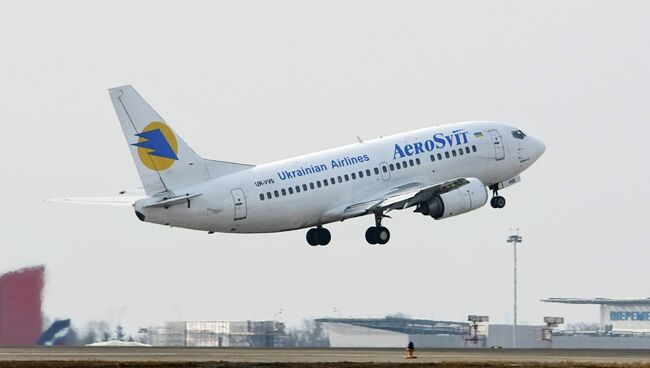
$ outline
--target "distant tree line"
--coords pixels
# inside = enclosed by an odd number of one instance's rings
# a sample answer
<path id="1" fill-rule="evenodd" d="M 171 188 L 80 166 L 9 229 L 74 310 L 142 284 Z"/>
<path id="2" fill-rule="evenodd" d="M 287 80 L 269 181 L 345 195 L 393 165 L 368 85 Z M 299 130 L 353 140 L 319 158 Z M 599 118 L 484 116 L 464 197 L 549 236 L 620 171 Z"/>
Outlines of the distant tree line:
<path id="1" fill-rule="evenodd" d="M 329 347 L 329 341 L 326 332 L 321 323 L 318 323 L 313 320 L 304 319 L 302 325 L 296 328 L 291 328 L 286 331 L 287 337 L 286 335 L 285 346 L 290 347 Z"/>

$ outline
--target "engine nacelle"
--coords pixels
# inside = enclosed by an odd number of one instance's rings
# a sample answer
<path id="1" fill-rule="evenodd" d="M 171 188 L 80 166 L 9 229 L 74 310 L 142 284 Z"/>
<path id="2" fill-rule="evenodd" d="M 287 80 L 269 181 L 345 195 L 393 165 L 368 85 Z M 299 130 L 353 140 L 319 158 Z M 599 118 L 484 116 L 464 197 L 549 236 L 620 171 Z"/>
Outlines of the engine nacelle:
<path id="1" fill-rule="evenodd" d="M 418 205 L 416 212 L 420 212 L 425 215 L 429 215 L 435 219 L 440 219 L 450 217 L 468 212 L 480 208 L 487 202 L 488 194 L 486 187 L 481 181 L 475 178 L 468 178 L 469 183 L 459 188 L 440 195 L 436 195 Z"/>

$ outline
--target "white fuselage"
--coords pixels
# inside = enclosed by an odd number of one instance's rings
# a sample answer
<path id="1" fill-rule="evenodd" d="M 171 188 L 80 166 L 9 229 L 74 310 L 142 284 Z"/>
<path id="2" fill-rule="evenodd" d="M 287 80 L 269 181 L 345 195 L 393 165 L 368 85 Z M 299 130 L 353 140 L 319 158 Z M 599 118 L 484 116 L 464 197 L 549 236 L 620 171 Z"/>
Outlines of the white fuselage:
<path id="1" fill-rule="evenodd" d="M 162 198 L 153 196 L 137 201 L 134 208 L 145 216 L 145 221 L 177 227 L 216 232 L 255 233 L 284 231 L 310 227 L 342 220 L 341 215 L 346 207 L 388 193 L 391 189 L 405 185 L 434 184 L 461 177 L 477 178 L 488 187 L 511 179 L 529 167 L 544 151 L 543 143 L 531 137 L 517 138 L 513 133 L 518 128 L 495 122 L 466 122 L 426 128 L 261 165 L 175 190 L 174 195 L 201 194 L 185 204 L 167 207 L 144 207 Z"/>

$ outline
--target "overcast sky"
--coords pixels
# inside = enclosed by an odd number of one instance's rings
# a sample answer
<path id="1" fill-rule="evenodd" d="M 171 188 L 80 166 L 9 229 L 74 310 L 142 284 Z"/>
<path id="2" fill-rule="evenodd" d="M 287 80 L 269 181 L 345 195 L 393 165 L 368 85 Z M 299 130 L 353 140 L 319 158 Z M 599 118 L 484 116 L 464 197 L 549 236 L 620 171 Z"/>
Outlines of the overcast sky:
<path id="1" fill-rule="evenodd" d="M 519 227 L 525 240 L 520 249 L 520 321 L 538 324 L 545 315 L 561 315 L 570 323 L 598 320 L 598 307 L 549 305 L 538 300 L 547 297 L 612 297 L 650 296 L 648 285 L 650 252 L 648 139 L 650 135 L 649 6 L 648 2 L 600 1 L 422 1 L 231 1 L 5 1 L 0 1 L 0 122 L 2 129 L 2 210 L 0 214 L 0 272 L 36 264 L 48 265 L 44 312 L 51 318 L 71 318 L 78 327 L 95 318 L 122 323 L 130 330 L 175 319 L 270 319 L 276 317 L 294 326 L 304 317 L 333 316 L 377 317 L 399 312 L 421 318 L 464 320 L 468 314 L 486 314 L 495 322 L 508 322 L 512 316 L 512 248 L 504 242 L 511 227 Z M 546 154 L 522 175 L 522 183 L 503 191 L 508 207 L 497 211 L 487 206 L 469 214 L 438 221 L 404 210 L 385 222 L 393 236 L 388 246 L 368 246 L 363 235 L 373 218 L 364 217 L 328 226 L 334 238 L 329 246 L 312 248 L 305 243 L 305 231 L 258 235 L 210 234 L 141 223 L 131 209 L 43 203 L 51 197 L 109 195 L 141 185 L 106 89 L 123 84 L 132 84 L 198 153 L 208 158 L 258 164 L 355 142 L 357 135 L 367 139 L 448 122 L 481 119 L 505 121 L 546 142 Z"/>

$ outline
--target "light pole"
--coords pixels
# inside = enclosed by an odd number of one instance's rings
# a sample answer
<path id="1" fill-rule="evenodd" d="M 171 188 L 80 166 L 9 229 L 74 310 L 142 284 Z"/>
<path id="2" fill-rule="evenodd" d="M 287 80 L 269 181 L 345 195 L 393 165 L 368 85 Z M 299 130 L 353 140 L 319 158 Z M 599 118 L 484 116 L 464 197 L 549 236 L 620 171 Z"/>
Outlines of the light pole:
<path id="1" fill-rule="evenodd" d="M 507 239 L 507 243 L 513 243 L 514 255 L 514 312 L 513 335 L 513 348 L 517 348 L 517 340 L 516 336 L 517 326 L 517 244 L 522 243 L 523 238 L 519 234 L 519 229 L 517 228 L 515 234 L 510 235 Z"/>

